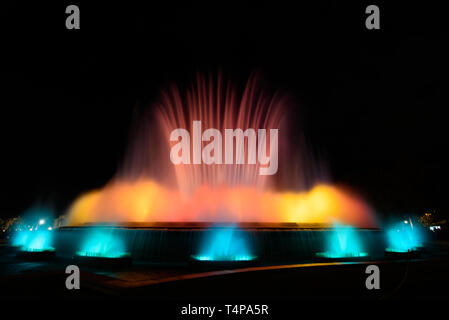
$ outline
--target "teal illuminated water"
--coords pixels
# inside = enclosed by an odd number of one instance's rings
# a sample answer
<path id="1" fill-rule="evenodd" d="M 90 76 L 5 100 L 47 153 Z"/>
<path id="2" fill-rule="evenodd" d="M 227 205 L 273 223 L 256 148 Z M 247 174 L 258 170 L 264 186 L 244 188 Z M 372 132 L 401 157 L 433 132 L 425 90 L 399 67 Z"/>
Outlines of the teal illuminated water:
<path id="1" fill-rule="evenodd" d="M 13 236 L 12 241 L 12 245 L 18 247 L 23 251 L 31 251 L 35 252 L 39 251 L 54 250 L 53 245 L 53 235 L 52 231 L 42 230 L 27 231 L 22 231 L 16 232 Z"/>
<path id="2" fill-rule="evenodd" d="M 245 237 L 243 232 L 240 232 L 236 227 L 225 227 L 210 230 L 206 232 L 205 237 L 203 238 L 201 247 L 198 254 L 192 256 L 194 259 L 202 261 L 247 261 L 254 260 L 256 257 L 252 254 L 248 243 L 248 239 Z"/>
<path id="3" fill-rule="evenodd" d="M 388 246 L 386 250 L 392 252 L 407 252 L 415 250 L 423 245 L 422 233 L 420 229 L 412 224 L 411 221 L 406 220 L 396 224 L 387 229 L 387 240 Z"/>
<path id="4" fill-rule="evenodd" d="M 369 254 L 363 251 L 363 245 L 361 240 L 355 228 L 351 226 L 348 226 L 337 224 L 334 225 L 335 228 L 331 231 L 327 237 L 326 242 L 326 251 L 317 253 L 316 256 L 320 257 L 331 258 L 342 258 L 361 257 L 365 257 Z"/>
<path id="5" fill-rule="evenodd" d="M 82 256 L 96 257 L 115 258 L 126 257 L 130 255 L 127 252 L 123 240 L 120 236 L 114 235 L 111 229 L 93 229 L 87 233 L 79 251 L 76 252 L 77 255 Z"/>

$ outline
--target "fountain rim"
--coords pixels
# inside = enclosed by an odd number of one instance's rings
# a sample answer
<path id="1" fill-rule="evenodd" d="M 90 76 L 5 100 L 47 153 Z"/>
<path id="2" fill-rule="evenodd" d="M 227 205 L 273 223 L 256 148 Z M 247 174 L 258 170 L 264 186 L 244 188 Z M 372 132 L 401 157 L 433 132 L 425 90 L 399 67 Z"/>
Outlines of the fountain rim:
<path id="1" fill-rule="evenodd" d="M 187 222 L 106 222 L 96 222 L 94 223 L 85 223 L 81 225 L 70 225 L 58 227 L 62 230 L 67 229 L 81 229 L 100 228 L 123 229 L 163 230 L 180 230 L 194 230 L 217 229 L 235 227 L 241 230 L 248 231 L 252 230 L 257 231 L 269 230 L 276 231 L 305 231 L 309 230 L 313 231 L 326 230 L 331 230 L 336 229 L 335 225 L 322 223 L 312 223 L 276 222 L 272 223 L 266 222 Z M 356 229 L 361 230 L 380 231 L 380 228 L 374 227 L 359 227 L 355 226 Z"/>

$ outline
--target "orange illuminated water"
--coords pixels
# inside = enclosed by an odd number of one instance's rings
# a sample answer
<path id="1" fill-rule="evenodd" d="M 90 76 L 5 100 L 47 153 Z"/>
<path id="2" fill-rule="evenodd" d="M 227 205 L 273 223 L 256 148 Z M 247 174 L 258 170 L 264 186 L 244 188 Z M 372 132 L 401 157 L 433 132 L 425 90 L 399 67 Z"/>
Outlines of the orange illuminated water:
<path id="1" fill-rule="evenodd" d="M 375 227 L 376 223 L 372 210 L 365 202 L 353 194 L 323 181 L 319 175 L 314 164 L 305 160 L 311 158 L 301 143 L 288 138 L 287 115 L 288 100 L 278 94 L 268 95 L 259 87 L 255 78 L 250 79 L 242 93 L 220 77 L 216 80 L 199 76 L 194 84 L 184 93 L 175 86 L 163 93 L 150 118 L 145 120 L 132 139 L 128 156 L 121 171 L 103 188 L 82 195 L 70 206 L 67 225 L 101 222 L 246 222 L 279 223 L 289 222 L 330 224 L 336 222 L 361 227 Z M 279 129 L 279 173 L 269 176 L 259 175 L 260 164 L 186 164 L 174 165 L 170 160 L 170 148 L 175 144 L 168 139 L 173 129 L 182 128 L 192 132 L 192 123 L 196 120 L 200 120 L 205 129 L 214 128 L 220 131 L 227 129 Z M 249 144 L 245 140 L 245 149 Z"/>

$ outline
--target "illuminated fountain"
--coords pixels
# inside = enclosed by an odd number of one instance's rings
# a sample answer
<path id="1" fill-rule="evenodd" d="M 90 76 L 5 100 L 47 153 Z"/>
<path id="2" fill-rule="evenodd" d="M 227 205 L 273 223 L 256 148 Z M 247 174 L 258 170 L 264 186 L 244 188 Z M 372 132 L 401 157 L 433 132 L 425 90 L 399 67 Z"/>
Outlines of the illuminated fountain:
<path id="1" fill-rule="evenodd" d="M 26 245 L 29 236 L 31 231 L 27 230 L 19 230 L 21 231 L 16 231 L 13 235 L 11 241 L 11 245 L 14 247 L 18 248 L 18 249 Z"/>
<path id="2" fill-rule="evenodd" d="M 419 256 L 419 249 L 423 247 L 423 233 L 419 226 L 415 226 L 412 220 L 408 219 L 395 224 L 389 227 L 386 232 L 387 238 L 387 244 L 388 246 L 385 251 L 387 256 L 397 257 L 398 256 Z"/>
<path id="3" fill-rule="evenodd" d="M 346 260 L 351 259 L 351 260 L 368 257 L 368 253 L 363 251 L 363 244 L 361 238 L 356 229 L 350 226 L 347 226 L 336 224 L 334 228 L 327 238 L 326 251 L 324 252 L 318 252 L 316 255 L 317 258 L 332 260 L 341 259 Z"/>
<path id="4" fill-rule="evenodd" d="M 55 250 L 53 246 L 53 232 L 48 230 L 18 231 L 13 237 L 12 245 L 18 247 L 17 257 L 19 258 L 33 260 L 49 259 L 55 256 Z"/>
<path id="5" fill-rule="evenodd" d="M 99 265 L 101 264 L 110 266 L 111 264 L 118 265 L 127 265 L 131 264 L 131 255 L 126 250 L 123 240 L 119 237 L 113 234 L 113 230 L 109 228 L 92 228 L 85 235 L 80 250 L 76 252 L 75 259 L 81 263 L 87 263 Z"/>
<path id="6" fill-rule="evenodd" d="M 48 259 L 55 256 L 54 241 L 54 234 L 52 231 L 53 228 L 48 223 L 54 215 L 51 209 L 44 206 L 33 206 L 23 212 L 14 228 L 10 241 L 10 245 L 17 254 L 17 257 L 25 259 L 36 260 Z"/>
<path id="7" fill-rule="evenodd" d="M 231 225 L 232 226 L 215 226 L 205 233 L 200 247 L 197 254 L 191 256 L 194 261 L 199 261 L 203 264 L 223 266 L 226 265 L 236 265 L 240 266 L 249 262 L 254 261 L 257 257 L 253 255 L 249 243 L 248 234 Z"/>
<path id="8" fill-rule="evenodd" d="M 312 257 L 323 245 L 323 234 L 315 231 L 331 229 L 334 222 L 359 228 L 374 230 L 378 226 L 371 208 L 353 193 L 329 183 L 315 165 L 300 138 L 290 136 L 287 114 L 292 102 L 280 93 L 270 94 L 262 90 L 255 77 L 251 77 L 242 93 L 219 76 L 216 80 L 198 76 L 195 83 L 183 92 L 175 86 L 162 93 L 149 118 L 144 120 L 132 139 L 129 152 L 122 169 L 105 187 L 82 195 L 71 204 L 68 215 L 67 226 L 58 232 L 63 253 L 79 249 L 68 250 L 72 233 L 80 233 L 87 226 L 98 225 L 111 226 L 135 258 L 143 260 L 188 260 L 192 256 L 198 258 L 220 256 L 222 240 L 245 231 L 254 244 L 252 255 L 227 253 L 224 258 L 257 256 L 265 260 L 277 256 L 273 248 L 281 246 L 285 257 L 303 256 Z M 208 241 L 213 245 L 203 252 L 203 234 L 216 223 L 233 224 L 238 228 L 216 233 Z M 179 148 L 184 139 L 188 139 L 188 148 Z"/>

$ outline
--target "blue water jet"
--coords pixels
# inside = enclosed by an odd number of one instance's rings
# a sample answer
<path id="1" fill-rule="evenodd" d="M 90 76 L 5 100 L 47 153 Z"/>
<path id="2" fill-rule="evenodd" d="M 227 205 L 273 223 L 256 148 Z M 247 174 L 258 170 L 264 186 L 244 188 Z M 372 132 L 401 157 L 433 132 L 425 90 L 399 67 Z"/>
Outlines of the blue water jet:
<path id="1" fill-rule="evenodd" d="M 114 258 L 118 258 L 129 257 L 130 255 L 126 250 L 124 243 L 122 239 L 116 235 L 114 235 L 111 229 L 95 229 L 88 232 L 83 243 L 82 244 L 80 250 L 75 253 L 79 256 L 90 257 Z"/>
<path id="2" fill-rule="evenodd" d="M 198 254 L 192 256 L 192 258 L 202 261 L 247 261 L 254 260 L 256 257 L 252 255 L 248 244 L 248 240 L 244 237 L 244 233 L 238 231 L 236 227 L 232 226 L 230 227 L 216 228 L 206 232 L 203 242 Z"/>
<path id="3" fill-rule="evenodd" d="M 31 231 L 19 231 L 14 234 L 12 238 L 12 245 L 19 248 L 22 251 L 38 252 L 41 251 L 54 251 L 53 244 L 53 232 L 46 230 L 37 230 Z"/>
<path id="4" fill-rule="evenodd" d="M 32 231 L 26 230 L 28 231 L 17 231 L 14 233 L 13 234 L 11 240 L 11 245 L 15 247 L 21 247 L 25 245 L 29 236 L 31 232 Z"/>
<path id="5" fill-rule="evenodd" d="M 337 224 L 335 224 L 334 228 L 331 232 L 327 237 L 326 251 L 317 253 L 316 254 L 317 257 L 330 258 L 332 259 L 337 258 L 352 258 L 365 257 L 369 255 L 365 252 L 363 252 L 363 248 L 362 243 L 359 236 L 358 237 L 357 231 L 354 227 Z"/>
<path id="6" fill-rule="evenodd" d="M 386 251 L 393 252 L 407 252 L 414 251 L 423 245 L 423 236 L 421 231 L 419 227 L 413 225 L 412 221 L 408 220 L 405 220 L 396 224 L 387 229 L 387 240 L 388 246 Z"/>

